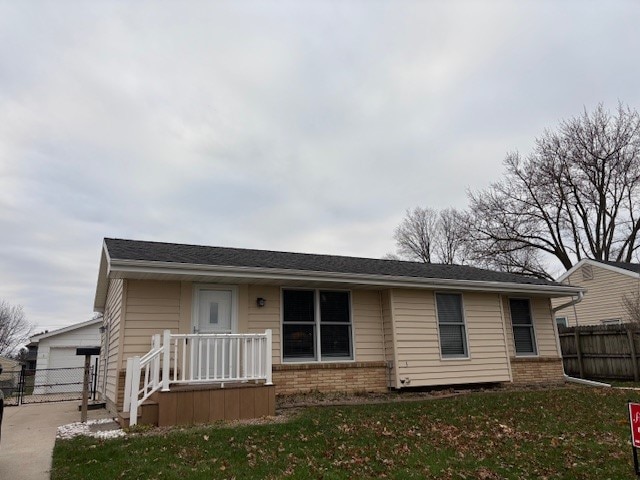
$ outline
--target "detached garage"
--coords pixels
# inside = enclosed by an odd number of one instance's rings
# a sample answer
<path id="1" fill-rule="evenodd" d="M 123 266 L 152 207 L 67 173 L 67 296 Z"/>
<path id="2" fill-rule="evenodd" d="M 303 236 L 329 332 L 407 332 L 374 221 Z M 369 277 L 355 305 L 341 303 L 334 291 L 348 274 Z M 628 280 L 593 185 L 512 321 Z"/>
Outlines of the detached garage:
<path id="1" fill-rule="evenodd" d="M 77 383 L 65 380 L 67 371 L 61 369 L 77 368 L 81 369 L 84 365 L 84 357 L 76 355 L 76 347 L 100 345 L 101 340 L 100 327 L 102 323 L 102 317 L 52 331 L 36 335 L 30 338 L 32 343 L 37 343 L 37 354 L 36 373 L 34 394 L 60 393 L 74 391 L 80 391 L 82 386 Z M 92 366 L 98 357 L 94 356 L 91 360 Z"/>

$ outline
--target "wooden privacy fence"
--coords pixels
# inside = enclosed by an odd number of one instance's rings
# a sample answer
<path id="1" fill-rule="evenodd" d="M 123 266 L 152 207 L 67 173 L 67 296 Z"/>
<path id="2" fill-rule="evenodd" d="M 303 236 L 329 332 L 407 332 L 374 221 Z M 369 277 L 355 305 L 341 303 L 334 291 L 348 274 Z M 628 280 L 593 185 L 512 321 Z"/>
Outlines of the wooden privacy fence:
<path id="1" fill-rule="evenodd" d="M 640 381 L 639 361 L 638 356 L 640 349 L 640 325 L 633 324 L 587 326 L 563 328 L 559 327 L 559 335 L 563 358 L 565 374 L 576 377 L 595 379 L 616 379 Z"/>

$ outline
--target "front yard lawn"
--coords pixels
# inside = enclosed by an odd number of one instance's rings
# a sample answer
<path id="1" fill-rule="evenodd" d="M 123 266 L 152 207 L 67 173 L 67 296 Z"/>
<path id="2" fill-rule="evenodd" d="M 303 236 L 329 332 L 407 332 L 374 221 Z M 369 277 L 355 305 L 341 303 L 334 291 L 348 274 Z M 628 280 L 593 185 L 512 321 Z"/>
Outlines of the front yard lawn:
<path id="1" fill-rule="evenodd" d="M 99 440 L 82 437 L 71 440 L 57 440 L 53 455 L 52 479 L 203 479 L 222 478 L 251 479 L 302 478 L 333 479 L 365 478 L 510 479 L 613 479 L 634 478 L 628 425 L 627 400 L 640 401 L 639 392 L 584 387 L 552 390 L 480 392 L 456 397 L 422 401 L 341 407 L 308 407 L 286 423 L 225 427 L 220 425 L 134 435 L 114 440 Z"/>

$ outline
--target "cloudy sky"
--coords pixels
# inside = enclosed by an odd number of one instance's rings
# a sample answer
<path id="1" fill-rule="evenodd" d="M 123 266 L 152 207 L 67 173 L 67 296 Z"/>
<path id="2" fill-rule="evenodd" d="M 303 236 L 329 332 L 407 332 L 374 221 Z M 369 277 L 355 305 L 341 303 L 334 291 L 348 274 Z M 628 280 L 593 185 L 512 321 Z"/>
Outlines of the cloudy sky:
<path id="1" fill-rule="evenodd" d="M 506 151 L 527 152 L 542 130 L 601 102 L 613 109 L 619 100 L 640 109 L 640 1 L 461 2 L 410 1 L 56 2 L 38 2 L 0 1 L 0 299 L 23 305 L 28 318 L 40 328 L 56 328 L 90 318 L 103 236 L 188 243 L 379 257 L 393 250 L 392 231 L 409 206 L 465 207 L 467 188 L 480 189 L 500 177 Z"/>

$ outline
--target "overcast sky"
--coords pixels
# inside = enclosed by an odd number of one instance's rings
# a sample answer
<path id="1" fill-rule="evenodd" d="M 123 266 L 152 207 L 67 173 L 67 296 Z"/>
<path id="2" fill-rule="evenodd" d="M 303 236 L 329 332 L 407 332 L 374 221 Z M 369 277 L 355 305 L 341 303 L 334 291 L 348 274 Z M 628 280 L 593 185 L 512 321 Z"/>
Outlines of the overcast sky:
<path id="1" fill-rule="evenodd" d="M 28 318 L 40 328 L 55 328 L 85 320 L 91 316 L 102 237 L 112 237 L 307 252 L 379 257 L 394 250 L 392 232 L 409 206 L 466 207 L 466 189 L 479 189 L 500 178 L 505 153 L 516 150 L 526 153 L 542 130 L 601 102 L 613 109 L 619 100 L 640 109 L 640 1 L 431 2 L 427 1 L 300 2 L 22 2 L 0 0 L 0 299 L 23 305 Z"/>

